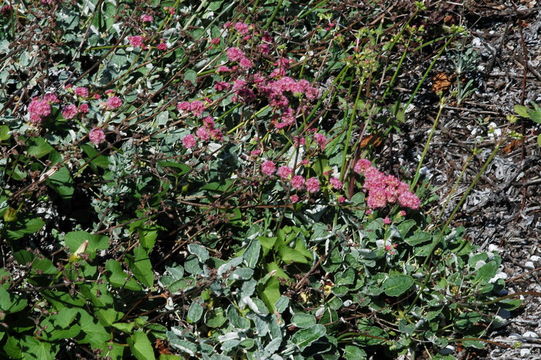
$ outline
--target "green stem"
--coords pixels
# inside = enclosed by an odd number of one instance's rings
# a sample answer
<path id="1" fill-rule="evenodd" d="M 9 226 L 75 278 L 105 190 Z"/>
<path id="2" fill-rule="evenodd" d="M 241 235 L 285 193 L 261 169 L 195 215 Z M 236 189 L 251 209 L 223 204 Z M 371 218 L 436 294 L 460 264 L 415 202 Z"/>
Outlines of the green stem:
<path id="1" fill-rule="evenodd" d="M 435 119 L 427 140 L 424 147 L 421 157 L 418 164 L 414 178 L 410 186 L 413 191 L 420 177 L 420 171 L 422 167 L 429 148 L 431 143 L 432 138 L 438 125 L 442 112 L 445 106 L 445 97 L 440 99 L 439 109 Z"/>

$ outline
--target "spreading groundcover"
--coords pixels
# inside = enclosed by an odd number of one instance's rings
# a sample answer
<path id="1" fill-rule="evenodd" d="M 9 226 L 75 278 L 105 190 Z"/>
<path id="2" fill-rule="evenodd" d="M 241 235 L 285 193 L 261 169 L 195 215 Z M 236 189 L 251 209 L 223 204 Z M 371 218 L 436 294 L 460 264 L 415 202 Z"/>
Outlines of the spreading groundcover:
<path id="1" fill-rule="evenodd" d="M 408 109 L 437 59 L 464 36 L 464 28 L 424 22 L 428 9 L 412 3 L 396 9 L 397 19 L 388 19 L 378 2 L 200 1 L 41 0 L 5 2 L 0 11 L 0 144 L 1 150 L 0 231 L 2 258 L 0 297 L 0 357 L 8 359 L 331 359 L 396 358 L 401 355 L 453 359 L 464 348 L 486 347 L 489 332 L 505 322 L 497 313 L 519 307 L 519 301 L 506 295 L 499 255 L 480 251 L 463 237 L 464 230 L 426 212 L 431 201 L 430 186 L 414 168 L 389 166 L 382 149 L 395 136 L 406 136 L 401 125 L 406 121 Z M 434 55 L 407 95 L 394 89 L 408 63 L 429 53 Z"/>

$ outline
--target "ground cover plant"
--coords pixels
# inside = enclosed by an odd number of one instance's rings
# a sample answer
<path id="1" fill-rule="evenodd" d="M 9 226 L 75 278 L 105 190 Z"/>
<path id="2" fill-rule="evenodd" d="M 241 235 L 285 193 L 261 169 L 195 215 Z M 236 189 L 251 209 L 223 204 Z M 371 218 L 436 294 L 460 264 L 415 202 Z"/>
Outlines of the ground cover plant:
<path id="1" fill-rule="evenodd" d="M 374 3 L 259 1 L 244 2 L 172 1 L 47 0 L 5 3 L 1 9 L 0 61 L 0 133 L 2 184 L 0 196 L 2 267 L 0 294 L 0 354 L 13 359 L 94 358 L 179 359 L 344 359 L 415 357 L 454 359 L 462 348 L 481 348 L 490 342 L 488 331 L 505 323 L 498 312 L 517 308 L 521 302 L 506 293 L 499 254 L 480 251 L 462 236 L 465 229 L 451 227 L 453 215 L 445 220 L 426 212 L 435 199 L 422 175 L 423 160 L 429 155 L 430 136 L 422 155 L 415 170 L 393 163 L 392 144 L 396 137 L 407 137 L 408 108 L 420 98 L 441 55 L 454 50 L 462 71 L 455 79 L 440 79 L 432 85 L 440 111 L 449 102 L 461 102 L 474 85 L 467 65 L 473 61 L 461 44 L 465 28 L 440 21 L 445 16 L 416 2 L 395 7 L 395 18 L 385 17 L 385 5 Z M 407 69 L 420 56 L 430 60 L 418 78 Z"/>

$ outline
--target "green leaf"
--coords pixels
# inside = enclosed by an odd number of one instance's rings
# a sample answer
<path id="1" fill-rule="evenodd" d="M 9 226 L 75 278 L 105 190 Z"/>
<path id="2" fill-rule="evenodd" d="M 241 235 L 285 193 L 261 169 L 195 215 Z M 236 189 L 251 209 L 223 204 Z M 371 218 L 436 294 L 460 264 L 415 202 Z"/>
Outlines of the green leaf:
<path id="1" fill-rule="evenodd" d="M 160 161 L 159 160 L 158 165 L 164 167 L 168 167 L 175 168 L 179 170 L 176 174 L 178 176 L 183 175 L 187 173 L 191 170 L 190 166 L 187 165 L 183 163 L 181 163 L 170 161 Z"/>
<path id="2" fill-rule="evenodd" d="M 99 348 L 105 342 L 110 340 L 111 336 L 102 325 L 98 322 L 94 322 L 94 318 L 87 313 L 87 312 L 83 310 L 79 310 L 81 313 L 81 317 L 80 322 L 81 328 L 86 335 L 80 342 L 82 344 L 90 344 L 92 348 Z"/>
<path id="3" fill-rule="evenodd" d="M 349 360 L 360 360 L 368 358 L 366 353 L 362 348 L 350 345 L 346 345 L 344 351 L 344 359 Z"/>
<path id="4" fill-rule="evenodd" d="M 383 284 L 384 293 L 389 296 L 397 297 L 404 293 L 414 285 L 414 280 L 411 276 L 407 275 L 400 274 L 392 275 L 385 280 Z"/>
<path id="5" fill-rule="evenodd" d="M 29 147 L 27 151 L 28 155 L 38 158 L 40 158 L 48 154 L 55 149 L 42 137 L 38 137 L 36 138 L 32 138 L 30 141 L 32 145 Z"/>
<path id="6" fill-rule="evenodd" d="M 275 304 L 279 299 L 281 295 L 279 287 L 280 287 L 280 283 L 276 277 L 271 277 L 265 284 L 263 290 L 260 295 L 261 298 L 264 302 L 267 307 L 271 312 L 275 312 L 276 310 Z"/>
<path id="7" fill-rule="evenodd" d="M 256 241 L 252 240 L 243 255 L 243 258 L 245 263 L 248 267 L 253 269 L 256 266 L 259 259 L 259 255 L 261 250 L 261 245 L 259 241 Z"/>
<path id="8" fill-rule="evenodd" d="M 540 133 L 537 137 L 537 144 L 540 148 L 541 146 L 541 135 Z"/>
<path id="9" fill-rule="evenodd" d="M 100 309 L 95 312 L 96 317 L 97 317 L 102 325 L 106 326 L 110 326 L 121 318 L 123 314 L 120 312 L 118 312 L 112 308 L 108 308 L 106 309 Z"/>
<path id="10" fill-rule="evenodd" d="M 326 334 L 326 329 L 322 324 L 318 324 L 308 329 L 303 329 L 296 332 L 291 338 L 292 343 L 294 344 L 302 351 L 316 341 L 322 337 Z"/>
<path id="11" fill-rule="evenodd" d="M 16 230 L 7 230 L 7 237 L 12 240 L 22 239 L 24 236 L 38 232 L 46 223 L 40 218 L 34 218 L 32 219 L 28 219 L 16 222 L 16 226 L 20 228 Z"/>
<path id="12" fill-rule="evenodd" d="M 112 286 L 119 288 L 123 288 L 134 291 L 138 291 L 142 290 L 141 286 L 133 278 L 129 278 L 129 275 L 123 271 L 122 266 L 118 261 L 110 259 L 106 261 L 105 268 L 112 273 L 109 277 L 109 281 Z"/>
<path id="13" fill-rule="evenodd" d="M 518 308 L 522 305 L 522 301 L 519 299 L 515 299 L 509 298 L 511 299 L 504 299 L 498 302 L 501 306 L 501 307 L 510 311 L 514 310 Z"/>
<path id="14" fill-rule="evenodd" d="M 196 256 L 199 260 L 202 264 L 203 263 L 210 258 L 209 253 L 207 249 L 203 246 L 198 244 L 192 244 L 188 245 L 188 251 L 192 254 Z"/>
<path id="15" fill-rule="evenodd" d="M 495 261 L 490 261 L 479 268 L 475 277 L 474 281 L 479 281 L 483 283 L 487 282 L 496 275 L 498 269 L 498 265 Z"/>
<path id="16" fill-rule="evenodd" d="M 154 246 L 157 238 L 158 236 L 158 230 L 150 230 L 147 229 L 139 231 L 139 235 L 140 243 L 146 250 L 150 252 Z"/>
<path id="17" fill-rule="evenodd" d="M 196 85 L 197 79 L 197 73 L 193 70 L 190 69 L 186 71 L 184 75 L 184 79 L 185 81 L 189 81 L 194 85 Z"/>
<path id="18" fill-rule="evenodd" d="M 130 346 L 131 353 L 139 360 L 154 360 L 155 357 L 152 345 L 150 341 L 145 333 L 141 331 L 137 331 L 130 337 L 128 341 Z"/>
<path id="19" fill-rule="evenodd" d="M 58 271 L 50 259 L 44 258 L 37 258 L 39 259 L 35 259 L 32 265 L 32 270 L 36 273 L 41 274 L 52 275 L 57 273 Z"/>
<path id="20" fill-rule="evenodd" d="M 109 246 L 109 238 L 104 235 L 94 235 L 89 233 L 85 231 L 74 231 L 66 234 L 64 240 L 65 244 L 70 250 L 71 254 L 75 253 L 78 248 L 84 243 L 82 242 L 88 241 L 88 246 L 86 249 L 85 253 L 89 255 L 90 259 L 93 259 L 96 255 L 97 250 L 106 250 Z"/>
<path id="21" fill-rule="evenodd" d="M 94 147 L 88 144 L 83 144 L 82 143 L 81 148 L 83 151 L 88 157 L 89 158 L 92 165 L 105 169 L 109 169 L 109 160 L 107 156 L 101 155 L 101 153 Z"/>
<path id="22" fill-rule="evenodd" d="M 291 322 L 291 324 L 297 327 L 302 329 L 309 328 L 315 325 L 316 325 L 316 318 L 312 314 L 304 313 L 297 313 L 292 317 Z"/>
<path id="23" fill-rule="evenodd" d="M 60 309 L 57 314 L 55 318 L 55 324 L 61 328 L 65 328 L 71 324 L 78 312 L 78 310 L 73 308 L 63 307 L 65 308 Z"/>
<path id="24" fill-rule="evenodd" d="M 66 167 L 62 167 L 48 178 L 46 182 L 48 186 L 49 186 L 54 190 L 64 199 L 69 199 L 73 196 L 74 190 L 73 184 L 73 180 L 69 171 Z"/>
<path id="25" fill-rule="evenodd" d="M 133 250 L 134 257 L 130 257 L 129 261 L 130 268 L 136 278 L 147 287 L 152 287 L 154 282 L 154 275 L 151 263 L 147 253 L 141 245 Z"/>
<path id="26" fill-rule="evenodd" d="M 411 236 L 405 239 L 405 242 L 411 246 L 415 246 L 428 242 L 432 240 L 432 235 L 429 233 L 421 231 L 417 231 Z"/>
<path id="27" fill-rule="evenodd" d="M 212 311 L 207 313 L 206 317 L 207 319 L 205 323 L 206 323 L 206 325 L 212 328 L 218 328 L 222 326 L 228 319 L 225 317 L 224 312 L 222 308 L 217 308 L 212 310 Z"/>
<path id="28" fill-rule="evenodd" d="M 3 311 L 7 311 L 12 306 L 12 302 L 10 296 L 10 295 L 4 287 L 0 286 L 0 309 Z"/>
<path id="29" fill-rule="evenodd" d="M 203 313 L 203 308 L 200 302 L 201 301 L 193 301 L 188 310 L 187 317 L 187 321 L 191 323 L 195 323 L 199 321 Z"/>
<path id="30" fill-rule="evenodd" d="M 0 128 L 0 141 L 3 141 L 9 139 L 11 135 L 9 134 L 10 128 L 6 125 L 1 125 Z"/>
<path id="31" fill-rule="evenodd" d="M 170 335 L 168 335 L 169 342 L 172 347 L 188 354 L 193 357 L 194 356 L 196 356 L 197 352 L 197 346 L 194 344 L 188 341 L 180 339 L 173 334 L 174 337 L 170 338 Z M 168 334 L 170 333 L 169 331 Z"/>
<path id="32" fill-rule="evenodd" d="M 522 117 L 529 118 L 528 108 L 522 105 L 515 105 L 514 107 L 514 111 L 520 116 Z"/>
<path id="33" fill-rule="evenodd" d="M 131 333 L 135 325 L 136 324 L 132 323 L 118 322 L 119 323 L 115 323 L 111 324 L 111 326 L 127 334 Z"/>

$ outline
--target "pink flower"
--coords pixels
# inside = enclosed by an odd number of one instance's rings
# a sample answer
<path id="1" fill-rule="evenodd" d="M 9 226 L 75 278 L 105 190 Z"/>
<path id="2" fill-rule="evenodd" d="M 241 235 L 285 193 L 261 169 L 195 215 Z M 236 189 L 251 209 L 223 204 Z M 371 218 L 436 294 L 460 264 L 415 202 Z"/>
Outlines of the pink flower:
<path id="1" fill-rule="evenodd" d="M 338 198 L 338 202 L 340 203 L 344 203 L 346 200 L 347 199 L 343 196 L 339 196 Z"/>
<path id="2" fill-rule="evenodd" d="M 386 206 L 387 205 L 387 201 L 385 192 L 384 188 L 374 188 L 369 191 L 367 199 L 367 204 L 369 208 L 373 209 L 382 208 Z"/>
<path id="3" fill-rule="evenodd" d="M 330 180 L 330 183 L 333 188 L 337 190 L 341 189 L 343 185 L 341 181 L 337 178 L 336 177 L 332 177 Z"/>
<path id="4" fill-rule="evenodd" d="M 232 69 L 226 66 L 222 65 L 223 66 L 219 66 L 216 71 L 218 73 L 231 72 L 232 70 Z"/>
<path id="5" fill-rule="evenodd" d="M 398 213 L 398 215 L 404 217 L 402 216 L 406 216 L 406 214 L 407 214 L 405 210 L 400 210 Z"/>
<path id="6" fill-rule="evenodd" d="M 196 144 L 196 139 L 194 135 L 190 134 L 189 134 L 182 138 L 182 143 L 185 148 L 189 149 L 195 146 Z"/>
<path id="7" fill-rule="evenodd" d="M 192 101 L 190 105 L 190 110 L 193 114 L 197 116 L 201 116 L 206 107 L 204 103 L 200 101 Z"/>
<path id="8" fill-rule="evenodd" d="M 387 225 L 391 224 L 392 222 L 390 218 L 389 217 L 385 217 L 383 220 L 383 223 Z"/>
<path id="9" fill-rule="evenodd" d="M 222 130 L 216 129 L 211 129 L 210 131 L 211 137 L 215 140 L 220 141 L 223 139 L 223 135 L 221 131 Z"/>
<path id="10" fill-rule="evenodd" d="M 323 150 L 324 150 L 327 143 L 327 139 L 324 134 L 317 133 L 315 134 L 314 135 L 314 139 L 317 143 L 322 151 Z"/>
<path id="11" fill-rule="evenodd" d="M 43 96 L 43 100 L 46 101 L 51 104 L 55 104 L 60 102 L 60 101 L 56 95 L 57 94 L 52 93 L 48 93 Z"/>
<path id="12" fill-rule="evenodd" d="M 242 67 L 246 69 L 252 68 L 253 66 L 253 65 L 252 61 L 245 57 L 244 57 L 240 59 L 239 64 Z"/>
<path id="13" fill-rule="evenodd" d="M 107 109 L 111 110 L 120 107 L 123 103 L 121 99 L 117 96 L 112 96 L 107 99 L 106 104 Z"/>
<path id="14" fill-rule="evenodd" d="M 201 140 L 205 141 L 209 139 L 210 137 L 210 135 L 207 129 L 208 128 L 203 127 L 199 127 L 196 131 L 197 138 L 198 136 Z"/>
<path id="15" fill-rule="evenodd" d="M 177 110 L 182 111 L 189 111 L 191 109 L 191 105 L 190 102 L 184 101 L 183 102 L 179 102 L 176 107 L 177 107 Z"/>
<path id="16" fill-rule="evenodd" d="M 158 50 L 163 51 L 167 50 L 168 48 L 167 44 L 164 42 L 161 43 L 156 46 L 156 47 Z"/>
<path id="17" fill-rule="evenodd" d="M 256 158 L 254 157 L 258 157 L 262 152 L 262 150 L 258 149 L 254 150 L 253 149 L 250 153 L 250 156 Z"/>
<path id="18" fill-rule="evenodd" d="M 31 123 L 38 123 L 42 121 L 44 117 L 50 115 L 51 111 L 51 106 L 48 101 L 37 98 L 34 98 L 31 102 L 28 107 L 28 111 Z"/>
<path id="19" fill-rule="evenodd" d="M 288 178 L 290 177 L 292 173 L 292 169 L 287 166 L 283 166 L 279 167 L 277 172 L 278 176 L 284 179 Z"/>
<path id="20" fill-rule="evenodd" d="M 297 203 L 299 200 L 299 196 L 296 194 L 294 194 L 290 196 L 290 199 L 291 203 Z"/>
<path id="21" fill-rule="evenodd" d="M 364 159 L 360 159 L 355 163 L 354 168 L 354 172 L 361 174 L 365 172 L 371 165 L 371 163 L 369 160 L 362 158 Z"/>
<path id="22" fill-rule="evenodd" d="M 153 16 L 148 14 L 143 14 L 142 16 L 141 14 L 140 20 L 143 22 L 152 22 L 153 20 Z"/>
<path id="23" fill-rule="evenodd" d="M 235 31 L 236 30 L 243 35 L 245 35 L 249 33 L 249 25 L 242 22 L 238 22 L 234 24 Z"/>
<path id="24" fill-rule="evenodd" d="M 215 123 L 212 117 L 210 116 L 206 116 L 208 117 L 203 118 L 203 122 L 205 126 L 211 129 L 213 129 L 215 127 Z"/>
<path id="25" fill-rule="evenodd" d="M 299 175 L 295 175 L 291 180 L 291 184 L 293 188 L 298 190 L 302 188 L 304 185 L 305 181 L 303 177 Z"/>
<path id="26" fill-rule="evenodd" d="M 245 58 L 245 53 L 241 50 L 239 48 L 233 47 L 232 48 L 228 48 L 226 51 L 226 54 L 229 60 L 232 61 L 238 61 L 243 58 Z"/>
<path id="27" fill-rule="evenodd" d="M 409 191 L 400 194 L 399 198 L 398 196 L 398 201 L 401 206 L 410 208 L 414 210 L 418 209 L 420 206 L 420 201 L 418 197 L 416 195 Z"/>
<path id="28" fill-rule="evenodd" d="M 78 113 L 78 109 L 76 105 L 72 104 L 71 104 L 67 106 L 62 110 L 62 116 L 66 119 L 71 119 L 75 117 Z"/>
<path id="29" fill-rule="evenodd" d="M 142 36 L 136 35 L 138 36 L 128 36 L 128 40 L 131 46 L 138 47 L 143 47 L 144 45 L 144 40 L 143 36 Z"/>
<path id="30" fill-rule="evenodd" d="M 99 100 L 101 97 L 101 95 L 96 93 L 96 94 L 93 95 L 93 97 L 95 100 Z"/>
<path id="31" fill-rule="evenodd" d="M 217 81 L 214 86 L 214 88 L 218 91 L 228 90 L 231 86 L 228 82 L 222 81 Z"/>
<path id="32" fill-rule="evenodd" d="M 76 87 L 75 90 L 75 94 L 78 96 L 87 98 L 89 94 L 88 88 L 84 87 Z"/>
<path id="33" fill-rule="evenodd" d="M 308 192 L 313 193 L 318 192 L 320 188 L 319 180 L 315 177 L 312 177 L 306 180 L 306 188 Z"/>
<path id="34" fill-rule="evenodd" d="M 89 133 L 89 139 L 93 144 L 98 145 L 104 141 L 105 139 L 105 135 L 103 130 L 99 128 L 93 128 Z"/>
<path id="35" fill-rule="evenodd" d="M 89 111 L 89 105 L 85 103 L 79 105 L 78 110 L 81 113 L 88 113 Z"/>
<path id="36" fill-rule="evenodd" d="M 262 163 L 261 168 L 261 172 L 266 175 L 272 175 L 276 171 L 276 167 L 275 163 L 269 160 L 266 160 Z"/>

